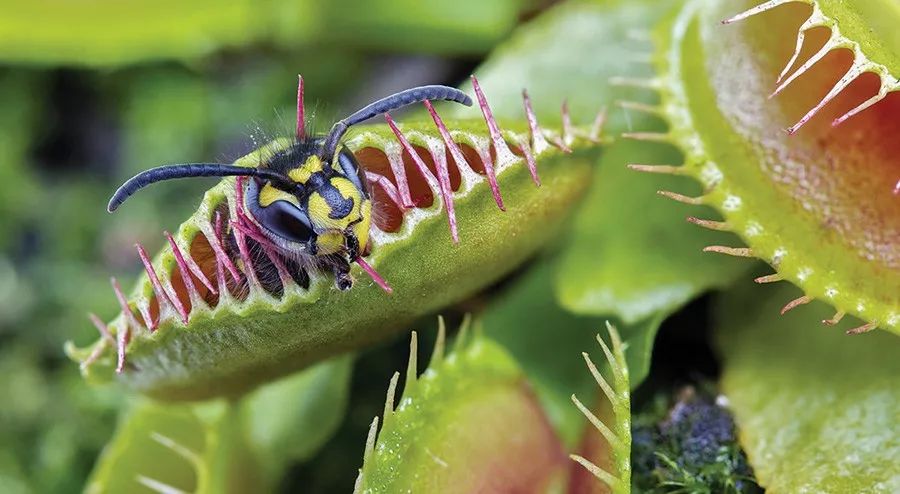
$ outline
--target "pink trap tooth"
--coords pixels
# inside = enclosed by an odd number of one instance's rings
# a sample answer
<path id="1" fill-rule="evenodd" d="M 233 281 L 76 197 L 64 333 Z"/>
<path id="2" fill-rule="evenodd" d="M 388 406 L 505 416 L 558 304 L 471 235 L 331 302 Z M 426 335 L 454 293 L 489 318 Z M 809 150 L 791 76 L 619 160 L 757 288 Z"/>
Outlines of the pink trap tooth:
<path id="1" fill-rule="evenodd" d="M 208 239 L 213 250 L 218 263 L 222 264 L 229 273 L 236 284 L 240 284 L 241 280 L 241 276 L 237 268 L 226 254 L 221 240 L 222 236 L 222 215 L 216 210 L 214 222 L 214 234 L 212 239 Z"/>
<path id="2" fill-rule="evenodd" d="M 596 116 L 591 129 L 590 133 L 588 137 L 592 142 L 600 142 L 600 136 L 606 122 L 607 114 L 607 108 L 604 106 Z"/>
<path id="3" fill-rule="evenodd" d="M 237 177 L 235 181 L 235 208 L 238 219 L 243 223 L 252 224 L 252 223 L 247 216 L 244 198 L 244 184 L 248 177 Z"/>
<path id="4" fill-rule="evenodd" d="M 83 369 L 87 368 L 99 359 L 106 347 L 105 345 L 97 345 L 87 357 L 80 363 L 80 367 Z M 113 345 L 114 349 L 116 347 L 116 343 L 114 341 Z"/>
<path id="5" fill-rule="evenodd" d="M 358 257 L 355 261 L 359 264 L 362 269 L 386 292 L 390 294 L 394 291 L 385 280 L 378 274 L 376 270 L 367 263 L 365 261 L 362 257 Z"/>
<path id="6" fill-rule="evenodd" d="M 400 159 L 389 159 L 389 163 L 397 183 L 397 189 L 402 200 L 402 206 L 408 208 L 414 207 L 411 196 L 410 186 L 406 175 L 406 171 L 402 161 L 402 153 Z M 400 142 L 404 149 L 416 159 L 417 155 L 409 144 L 400 132 L 395 123 L 388 113 L 384 114 L 386 121 Z"/>
<path id="7" fill-rule="evenodd" d="M 138 310 L 147 327 L 151 333 L 156 331 L 159 323 L 159 319 L 153 321 L 151 314 L 148 303 L 145 302 L 137 305 Z"/>
<path id="8" fill-rule="evenodd" d="M 561 110 L 562 120 L 562 127 L 561 138 L 563 143 L 568 147 L 574 139 L 572 127 L 571 116 L 569 109 L 567 100 L 564 100 Z"/>
<path id="9" fill-rule="evenodd" d="M 798 78 L 809 70 L 835 48 L 836 36 L 834 32 L 832 32 L 831 36 L 827 42 L 823 45 L 817 53 L 812 56 L 792 74 L 778 84 L 775 90 L 769 97 L 771 99 L 778 95 Z"/>
<path id="10" fill-rule="evenodd" d="M 174 256 L 185 287 L 188 292 L 190 300 L 194 303 L 199 299 L 200 295 L 195 286 L 191 277 L 190 271 L 182 254 L 171 234 L 166 230 L 164 234 L 168 241 L 172 250 Z"/>
<path id="11" fill-rule="evenodd" d="M 251 289 L 260 286 L 260 283 L 257 276 L 251 259 L 249 253 L 246 242 L 246 237 L 242 230 L 238 228 L 234 228 L 234 233 L 240 256 L 244 267 L 244 271 Z"/>
<path id="12" fill-rule="evenodd" d="M 806 31 L 816 26 L 817 20 L 815 16 L 810 16 L 799 29 L 795 44 L 794 52 L 788 61 L 776 80 L 776 84 L 780 83 L 790 72 L 799 58 L 805 41 Z"/>
<path id="13" fill-rule="evenodd" d="M 859 63 L 854 63 L 841 79 L 834 85 L 827 95 L 798 122 L 787 130 L 789 134 L 793 135 L 835 97 L 849 86 L 863 72 Z"/>
<path id="14" fill-rule="evenodd" d="M 400 143 L 413 160 L 422 175 L 431 186 L 437 181 L 437 178 L 435 177 L 411 144 L 397 127 L 394 121 L 389 114 L 385 114 L 385 118 L 388 124 Z"/>
<path id="15" fill-rule="evenodd" d="M 126 349 L 127 345 L 130 340 L 130 327 L 127 325 L 119 331 L 117 343 L 117 361 L 116 372 L 121 374 L 124 370 L 126 357 Z"/>
<path id="16" fill-rule="evenodd" d="M 543 134 L 539 125 L 535 114 L 532 107 L 530 98 L 526 90 L 523 89 L 522 94 L 524 106 L 531 136 L 532 151 L 536 154 L 540 154 L 550 146 Z"/>
<path id="17" fill-rule="evenodd" d="M 297 103 L 296 112 L 296 136 L 298 139 L 302 139 L 306 137 L 305 126 L 304 95 L 304 84 L 302 76 L 298 75 Z"/>
<path id="18" fill-rule="evenodd" d="M 727 19 L 720 21 L 724 24 L 728 24 L 739 21 L 758 14 L 767 11 L 784 4 L 797 1 L 798 0 L 770 0 L 748 10 Z"/>
<path id="19" fill-rule="evenodd" d="M 894 195 L 900 195 L 900 181 L 899 179 L 893 191 Z"/>
<path id="20" fill-rule="evenodd" d="M 493 115 L 489 105 L 476 77 L 472 74 L 471 78 L 474 90 L 485 121 L 488 127 L 494 147 L 497 159 L 497 163 L 507 163 L 516 161 L 516 157 L 509 148 L 503 137 L 498 124 Z"/>
<path id="21" fill-rule="evenodd" d="M 429 146 L 429 151 L 435 164 L 438 174 L 439 189 L 447 210 L 448 222 L 453 242 L 459 243 L 458 228 L 455 212 L 455 204 L 450 185 L 447 159 L 443 147 L 437 151 Z"/>
<path id="22" fill-rule="evenodd" d="M 188 314 L 186 309 L 179 298 L 165 290 L 145 250 L 142 245 L 138 243 L 135 246 L 150 280 L 159 306 L 160 316 L 161 320 L 167 303 L 174 307 L 181 317 L 183 322 L 187 324 L 188 318 Z"/>
<path id="23" fill-rule="evenodd" d="M 831 126 L 836 127 L 865 110 L 884 99 L 887 94 L 886 88 L 882 88 L 879 93 L 874 96 L 833 121 Z"/>
<path id="24" fill-rule="evenodd" d="M 568 115 L 568 107 L 566 102 L 564 102 L 561 108 L 562 124 L 562 129 L 559 136 L 553 136 L 551 139 L 552 144 L 565 153 L 571 153 L 571 150 L 566 142 L 568 138 L 568 127 L 571 127 L 570 117 Z"/>
<path id="25" fill-rule="evenodd" d="M 118 328 L 116 345 L 117 351 L 117 361 L 116 372 L 120 373 L 124 371 L 126 348 L 127 344 L 130 339 L 130 335 L 131 327 L 139 328 L 139 324 L 130 308 L 126 299 L 116 278 L 112 276 L 111 283 L 114 292 L 125 318 L 125 322 L 124 327 Z"/>
<path id="26" fill-rule="evenodd" d="M 277 271 L 283 287 L 286 291 L 289 285 L 293 280 L 288 271 L 287 267 L 282 260 L 281 256 L 269 245 L 264 243 L 259 243 L 263 251 L 273 264 Z"/>
<path id="27" fill-rule="evenodd" d="M 180 259 L 179 264 L 183 262 L 194 276 L 201 281 L 201 283 L 215 295 L 219 293 L 212 283 L 202 271 L 202 270 L 196 262 L 191 256 L 183 256 L 173 237 L 167 231 L 165 233 L 176 257 L 176 260 Z M 182 273 L 182 276 L 189 280 L 190 277 Z M 196 288 L 191 279 L 191 287 L 195 289 Z"/>
<path id="28" fill-rule="evenodd" d="M 120 308 L 126 319 L 126 325 L 136 328 L 141 326 L 130 307 L 118 281 L 114 276 L 110 280 L 114 293 L 120 306 Z M 149 324 L 147 324 L 148 328 Z"/>
<path id="29" fill-rule="evenodd" d="M 89 318 L 100 334 L 103 339 L 114 346 L 116 345 L 116 340 L 109 331 L 107 326 L 99 317 L 92 313 L 89 313 Z"/>
<path id="30" fill-rule="evenodd" d="M 522 137 L 519 141 L 520 146 L 533 181 L 539 188 L 542 185 L 539 177 L 535 158 L 527 138 Z"/>
<path id="31" fill-rule="evenodd" d="M 435 153 L 433 149 L 430 150 L 437 169 L 438 181 L 441 195 L 447 210 L 451 233 L 454 243 L 458 243 L 459 240 L 455 212 L 455 207 L 449 177 L 448 165 L 444 153 Z M 459 166 L 467 162 L 456 144 L 451 138 L 448 131 L 440 118 L 436 113 L 430 101 L 425 100 L 424 104 L 429 111 L 441 135 L 446 146 L 450 149 L 451 153 L 456 160 Z"/>
<path id="32" fill-rule="evenodd" d="M 459 147 L 450 135 L 450 131 L 438 115 L 430 101 L 425 100 L 425 105 L 439 131 L 453 158 L 456 162 L 457 166 L 468 165 L 465 157 Z M 489 160 L 484 162 L 484 171 L 488 178 L 488 182 L 491 187 L 491 193 L 494 194 L 494 199 L 501 211 L 506 211 L 506 207 L 503 206 L 503 199 L 500 195 L 500 187 L 497 183 L 497 177 L 494 171 L 494 164 Z M 442 170 L 438 170 L 438 176 Z M 447 190 L 450 188 L 448 183 Z"/>
<path id="33" fill-rule="evenodd" d="M 430 101 L 425 100 L 424 103 L 436 125 L 445 143 L 458 166 L 466 165 L 471 168 L 459 147 L 450 135 L 449 131 L 434 109 Z M 505 210 L 497 181 L 493 164 L 489 160 L 484 163 L 485 170 L 492 193 L 497 204 L 501 210 Z M 443 171 L 439 169 L 439 179 L 441 173 L 447 173 L 447 188 L 449 191 L 449 173 L 445 170 Z"/>
<path id="34" fill-rule="evenodd" d="M 380 185 L 392 202 L 401 210 L 407 209 L 403 204 L 397 189 L 390 181 L 390 180 L 383 176 L 378 174 L 366 171 L 365 174 L 369 182 Z"/>
<path id="35" fill-rule="evenodd" d="M 117 348 L 118 344 L 115 338 L 110 333 L 106 325 L 94 314 L 90 312 L 89 317 L 92 322 L 100 333 L 103 344 L 96 345 L 89 355 L 85 359 L 81 361 L 80 366 L 83 370 L 87 368 L 100 358 L 107 347 L 107 344 L 111 345 L 113 348 Z"/>

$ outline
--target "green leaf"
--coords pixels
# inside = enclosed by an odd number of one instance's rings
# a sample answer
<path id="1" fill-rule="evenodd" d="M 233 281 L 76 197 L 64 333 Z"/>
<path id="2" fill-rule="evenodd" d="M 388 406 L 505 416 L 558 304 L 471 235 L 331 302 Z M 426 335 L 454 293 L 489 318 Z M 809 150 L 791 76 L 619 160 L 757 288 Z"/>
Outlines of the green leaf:
<path id="1" fill-rule="evenodd" d="M 323 44 L 335 44 L 419 52 L 476 53 L 485 51 L 515 24 L 522 0 L 500 0 L 492 2 L 445 0 L 431 2 L 346 0 L 322 3 L 309 0 L 237 0 L 223 4 L 210 0 L 187 2 L 163 0 L 157 2 L 94 0 L 88 4 L 54 0 L 9 4 L 0 20 L 0 60 L 45 64 L 112 65 L 164 59 L 189 59 L 206 56 L 220 50 L 267 44 L 286 49 Z"/>
<path id="2" fill-rule="evenodd" d="M 163 404 L 140 399 L 124 414 L 114 437 L 107 446 L 96 467 L 87 490 L 92 493 L 109 492 L 134 492 L 142 486 L 167 485 L 186 492 L 203 493 L 243 492 L 265 490 L 262 486 L 273 485 L 291 463 L 307 460 L 333 435 L 343 418 L 348 396 L 352 356 L 347 355 L 320 364 L 261 388 L 238 402 L 215 401 L 194 405 Z"/>
<path id="3" fill-rule="evenodd" d="M 560 307 L 553 295 L 553 263 L 545 259 L 532 269 L 486 311 L 481 321 L 486 335 L 499 343 L 515 358 L 537 393 L 543 407 L 567 448 L 573 449 L 582 436 L 585 423 L 580 413 L 572 407 L 570 398 L 574 393 L 586 398 L 597 388 L 591 375 L 585 372 L 583 363 L 577 356 L 596 345 L 594 337 L 598 328 L 603 326 L 604 318 L 574 315 Z M 626 343 L 625 356 L 633 387 L 638 387 L 649 371 L 653 339 L 663 318 L 655 317 L 635 324 L 621 326 L 623 338 Z"/>
<path id="4" fill-rule="evenodd" d="M 33 169 L 28 166 L 27 157 L 39 109 L 38 100 L 35 96 L 40 93 L 41 86 L 36 77 L 25 72 L 8 72 L 0 76 L 0 107 L 5 108 L 0 114 L 0 253 L 0 263 L 14 247 L 13 241 L 19 237 L 19 230 L 23 228 L 31 221 L 39 221 L 34 212 L 39 203 L 41 190 Z M 2 288 L 0 288 L 0 306 L 6 305 Z M 4 314 L 13 314 L 13 309 L 0 311 Z M 0 315 L 0 321 L 6 318 Z"/>
<path id="5" fill-rule="evenodd" d="M 276 479 L 284 467 L 293 462 L 301 462 L 310 459 L 334 433 L 342 421 L 346 410 L 353 359 L 352 355 L 346 355 L 319 364 L 297 374 L 272 383 L 259 389 L 242 402 L 247 422 L 248 438 L 258 452 L 266 468 L 273 473 L 272 477 Z"/>
<path id="6" fill-rule="evenodd" d="M 567 98 L 574 121 L 590 121 L 603 106 L 609 109 L 608 127 L 612 136 L 626 126 L 630 119 L 639 119 L 641 115 L 629 115 L 612 109 L 617 98 L 638 98 L 644 91 L 611 86 L 609 78 L 634 74 L 650 74 L 651 69 L 646 63 L 647 42 L 625 41 L 636 34 L 645 36 L 655 18 L 663 12 L 671 0 L 603 0 L 599 1 L 571 1 L 555 6 L 515 31 L 510 40 L 496 48 L 476 72 L 483 89 L 493 97 L 492 109 L 499 118 L 519 118 L 522 104 L 519 95 L 526 87 L 532 98 L 537 117 L 553 122 L 561 122 L 560 98 Z M 471 115 L 477 110 L 452 108 L 454 116 Z"/>
<path id="7" fill-rule="evenodd" d="M 0 21 L 0 57 L 8 61 L 45 63 L 72 62 L 92 64 L 110 64 L 149 59 L 182 58 L 204 55 L 218 48 L 240 46 L 257 39 L 266 33 L 269 23 L 259 18 L 268 9 L 248 0 L 238 0 L 225 5 L 209 0 L 186 3 L 170 0 L 150 3 L 135 1 L 123 2 L 100 0 L 87 4 L 53 0 L 33 2 L 10 5 Z M 314 18 L 297 16 L 297 30 L 303 32 L 315 25 Z M 39 17 L 42 22 L 29 22 Z"/>
<path id="8" fill-rule="evenodd" d="M 221 402 L 200 407 L 177 405 L 165 405 L 143 400 L 134 405 L 123 417 L 113 438 L 100 457 L 85 491 L 90 494 L 132 492 L 148 492 L 235 493 L 258 489 L 264 484 L 257 464 L 245 442 L 240 414 L 234 406 Z"/>
<path id="9" fill-rule="evenodd" d="M 325 42 L 341 45 L 351 44 L 368 50 L 387 49 L 410 52 L 463 53 L 484 53 L 513 28 L 525 0 L 497 0 L 486 2 L 479 0 L 445 0 L 422 2 L 415 0 L 343 0 L 321 7 L 324 25 L 330 27 L 321 34 Z"/>
<path id="10" fill-rule="evenodd" d="M 673 148 L 621 140 L 611 145 L 604 153 L 587 198 L 577 214 L 573 233 L 567 238 L 555 285 L 557 295 L 568 310 L 587 315 L 614 315 L 631 326 L 661 313 L 669 314 L 704 291 L 729 284 L 743 270 L 740 265 L 702 255 L 701 250 L 717 238 L 709 232 L 684 226 L 685 217 L 702 213 L 654 196 L 657 190 L 670 190 L 690 183 L 685 179 L 658 177 L 655 181 L 626 169 L 626 164 L 671 162 L 681 159 Z M 535 99 L 547 103 L 551 94 L 568 96 L 573 119 L 587 119 L 603 106 L 610 110 L 605 133 L 614 136 L 626 131 L 659 129 L 661 124 L 645 112 L 616 106 L 620 101 L 652 103 L 650 91 L 613 84 L 615 78 L 650 78 L 653 72 L 647 61 L 651 50 L 648 31 L 672 2 L 645 1 L 607 2 L 569 2 L 552 9 L 519 30 L 478 69 L 479 81 L 496 99 L 494 111 L 499 116 L 518 115 L 520 104 L 516 96 L 525 84 Z M 538 103 L 534 106 L 539 117 L 553 121 L 561 118 L 558 106 Z M 457 114 L 465 114 L 465 109 L 452 109 Z"/>
<path id="11" fill-rule="evenodd" d="M 779 317 L 780 308 L 797 290 L 784 286 L 736 290 L 724 296 L 719 310 L 718 335 L 724 363 L 722 386 L 737 420 L 741 440 L 760 483 L 769 492 L 899 492 L 900 488 L 897 460 L 900 456 L 900 432 L 897 427 L 900 414 L 900 392 L 896 381 L 900 371 L 896 336 L 879 332 L 853 338 L 817 327 L 815 321 L 830 316 L 826 304 L 814 303 Z"/>
<path id="12" fill-rule="evenodd" d="M 399 374 L 395 374 L 389 387 L 382 429 L 376 438 L 378 418 L 372 424 L 355 493 L 433 492 L 545 492 L 562 481 L 566 470 L 563 449 L 515 362 L 499 345 L 480 335 L 469 340 L 465 331 L 461 332 L 453 350 L 445 357 L 443 353 L 444 337 L 442 326 L 432 360 L 424 373 L 416 378 L 417 342 L 413 332 L 410 362 L 404 387 L 398 406 L 394 409 L 394 395 Z"/>

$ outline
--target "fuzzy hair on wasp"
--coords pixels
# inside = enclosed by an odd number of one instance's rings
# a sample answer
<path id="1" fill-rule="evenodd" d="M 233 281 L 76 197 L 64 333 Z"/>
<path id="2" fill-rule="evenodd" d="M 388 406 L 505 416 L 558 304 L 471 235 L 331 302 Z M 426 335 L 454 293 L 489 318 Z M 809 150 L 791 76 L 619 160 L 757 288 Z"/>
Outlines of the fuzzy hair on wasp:
<path id="1" fill-rule="evenodd" d="M 341 140 L 350 127 L 374 117 L 419 102 L 444 100 L 471 106 L 472 100 L 464 93 L 448 86 L 434 85 L 416 87 L 393 94 L 369 104 L 335 123 L 327 135 L 307 135 L 304 122 L 303 80 L 300 76 L 298 85 L 296 139 L 290 147 L 276 153 L 255 168 L 221 163 L 193 163 L 166 165 L 144 171 L 129 179 L 116 190 L 108 204 L 108 211 L 113 212 L 128 198 L 139 190 L 154 183 L 178 178 L 238 176 L 238 200 L 247 212 L 243 228 L 247 228 L 253 236 L 270 244 L 282 255 L 302 265 L 331 270 L 334 274 L 336 286 L 343 291 L 351 288 L 350 264 L 356 261 L 386 292 L 391 289 L 362 258 L 369 248 L 369 232 L 372 216 L 372 201 L 366 177 L 355 157 L 346 147 L 341 146 Z"/>

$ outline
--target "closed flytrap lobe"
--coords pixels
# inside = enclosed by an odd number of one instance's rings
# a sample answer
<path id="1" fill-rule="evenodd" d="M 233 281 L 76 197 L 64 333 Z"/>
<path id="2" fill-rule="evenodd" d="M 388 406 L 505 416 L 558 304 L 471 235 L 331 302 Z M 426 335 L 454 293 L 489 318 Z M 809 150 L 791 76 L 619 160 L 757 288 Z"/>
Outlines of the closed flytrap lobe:
<path id="1" fill-rule="evenodd" d="M 248 213 L 240 200 L 242 179 L 226 178 L 206 193 L 197 211 L 172 234 L 165 233 L 167 243 L 152 260 L 141 245 L 136 247 L 146 270 L 128 297 L 113 278 L 112 287 L 122 310 L 108 325 L 92 314 L 91 318 L 102 337 L 91 346 L 80 349 L 68 343 L 67 354 L 81 365 L 83 376 L 103 380 L 114 376 L 129 387 L 162 399 L 187 400 L 239 395 L 260 384 L 336 354 L 364 346 L 403 329 L 412 319 L 456 302 L 507 274 L 558 234 L 560 224 L 580 198 L 599 152 L 604 112 L 585 127 L 572 125 L 564 104 L 559 131 L 540 125 L 523 91 L 523 119 L 502 124 L 494 119 L 486 98 L 473 75 L 472 82 L 482 118 L 444 121 L 429 101 L 423 102 L 431 119 L 398 123 L 385 113 L 386 123 L 356 127 L 352 136 L 343 143 L 361 165 L 369 185 L 374 207 L 369 235 L 371 247 L 349 273 L 358 282 L 347 292 L 336 289 L 333 275 L 278 255 L 247 222 Z M 235 166 L 254 167 L 295 143 L 286 138 L 275 140 L 235 162 Z M 303 112 L 302 91 L 298 91 L 298 114 Z"/>
<path id="2" fill-rule="evenodd" d="M 834 307 L 835 316 L 822 322 L 835 326 L 846 314 L 862 319 L 847 326 L 851 335 L 879 328 L 900 334 L 900 198 L 893 193 L 900 171 L 898 143 L 900 100 L 895 81 L 900 68 L 895 59 L 879 61 L 866 54 L 881 55 L 868 40 L 848 36 L 861 33 L 858 26 L 839 16 L 857 7 L 826 1 L 771 1 L 731 18 L 746 2 L 691 0 L 678 6 L 652 35 L 656 76 L 642 81 L 617 80 L 658 93 L 661 102 L 645 110 L 665 120 L 670 128 L 664 133 L 629 133 L 622 137 L 676 146 L 684 156 L 683 164 L 630 164 L 636 171 L 690 176 L 705 188 L 698 198 L 671 191 L 659 191 L 662 196 L 688 204 L 713 206 L 723 218 L 687 220 L 703 228 L 736 233 L 747 246 L 711 245 L 705 251 L 764 260 L 776 270 L 755 280 L 760 283 L 788 280 L 803 291 L 784 307 L 784 312 L 818 299 Z M 795 71 L 791 71 L 811 48 L 814 54 Z M 774 97 L 769 98 L 773 81 L 780 81 Z M 823 30 L 811 31 L 812 27 L 828 27 L 832 30 L 823 37 Z M 790 50 L 805 43 L 810 46 L 791 55 Z M 786 69 L 780 54 L 790 57 Z M 864 30 L 870 38 L 879 31 Z"/>
<path id="3" fill-rule="evenodd" d="M 598 435 L 596 448 L 566 457 L 565 450 L 517 363 L 503 348 L 477 330 L 470 334 L 468 317 L 463 322 L 453 345 L 446 351 L 444 321 L 440 318 L 435 346 L 426 370 L 419 375 L 417 332 L 411 334 L 409 361 L 401 388 L 399 371 L 389 381 L 383 413 L 371 422 L 354 491 L 358 494 L 402 492 L 544 492 L 569 480 L 570 489 L 604 484 L 614 493 L 628 492 L 631 482 L 631 428 L 630 388 L 624 345 L 616 329 L 607 323 L 610 345 L 597 335 L 597 341 L 604 357 L 600 369 L 586 352 L 581 355 L 602 393 L 602 400 L 612 413 L 604 414 L 607 424 L 573 395 L 572 401 L 590 425 L 584 434 Z M 611 378 L 603 377 L 602 368 Z"/>
<path id="4" fill-rule="evenodd" d="M 425 371 L 418 374 L 418 344 L 416 331 L 411 334 L 409 363 L 401 386 L 399 372 L 394 373 L 389 383 L 383 413 L 371 423 L 364 450 L 362 464 L 354 488 L 355 494 L 368 494 L 402 492 L 545 492 L 558 483 L 570 467 L 563 447 L 518 364 L 501 346 L 476 331 L 470 333 L 468 320 L 464 321 L 453 345 L 446 349 L 444 324 L 441 319 L 434 349 Z"/>

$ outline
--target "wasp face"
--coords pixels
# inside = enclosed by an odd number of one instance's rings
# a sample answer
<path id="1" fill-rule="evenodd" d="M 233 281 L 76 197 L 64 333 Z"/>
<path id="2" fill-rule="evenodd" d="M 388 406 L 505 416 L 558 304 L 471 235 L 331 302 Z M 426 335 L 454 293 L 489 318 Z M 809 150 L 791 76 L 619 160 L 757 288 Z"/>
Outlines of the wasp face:
<path id="1" fill-rule="evenodd" d="M 285 190 L 284 184 L 275 184 L 263 179 L 255 178 L 249 181 L 245 198 L 247 209 L 266 235 L 286 253 L 304 256 L 339 256 L 352 261 L 366 248 L 371 217 L 371 203 L 360 168 L 353 155 L 346 149 L 341 150 L 334 164 L 324 164 L 318 154 L 309 149 L 308 143 L 299 142 L 284 153 L 273 158 L 266 166 L 281 172 L 298 186 L 293 190 Z"/>

